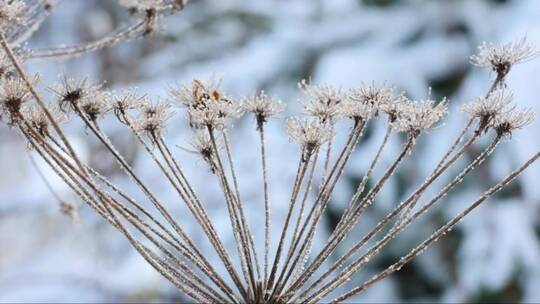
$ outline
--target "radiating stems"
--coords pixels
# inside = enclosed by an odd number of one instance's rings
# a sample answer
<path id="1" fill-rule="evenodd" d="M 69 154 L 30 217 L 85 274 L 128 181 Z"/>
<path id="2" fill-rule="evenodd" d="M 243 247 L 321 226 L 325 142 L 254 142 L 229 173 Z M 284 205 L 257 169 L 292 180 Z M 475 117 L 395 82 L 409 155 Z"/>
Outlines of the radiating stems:
<path id="1" fill-rule="evenodd" d="M 246 217 L 241 198 L 239 187 L 237 174 L 235 168 L 234 162 L 233 155 L 227 130 L 222 130 L 223 139 L 225 144 L 225 148 L 228 162 L 231 174 L 233 180 L 233 184 L 236 196 L 237 206 L 241 219 L 241 225 L 248 242 L 247 252 L 250 259 L 254 260 L 254 267 L 256 271 L 259 282 L 260 280 L 260 273 L 258 257 L 255 246 L 254 240 L 251 231 L 249 223 Z"/>
<path id="2" fill-rule="evenodd" d="M 287 272 L 287 265 L 285 265 L 280 275 L 279 282 L 280 284 L 275 288 L 274 293 L 279 292 L 284 288 L 286 282 L 291 275 L 300 259 L 307 252 L 311 246 L 311 240 L 313 236 L 333 190 L 344 170 L 345 166 L 353 151 L 358 141 L 361 137 L 366 126 L 366 121 L 356 121 L 352 130 L 344 147 L 340 153 L 330 172 L 311 209 L 307 216 L 295 242 L 291 244 L 293 254 L 300 245 L 299 251 Z M 309 229 L 303 243 L 300 241 L 310 222 Z"/>
<path id="3" fill-rule="evenodd" d="M 0 44 L 4 51 L 7 56 L 17 71 L 19 75 L 26 85 L 29 91 L 45 114 L 51 125 L 66 147 L 74 160 L 80 169 L 85 173 L 82 163 L 75 152 L 75 151 L 71 145 L 68 141 L 64 133 L 61 129 L 56 121 L 50 112 L 45 103 L 35 89 L 33 85 L 29 79 L 24 69 L 15 56 L 12 49 L 9 45 L 6 39 L 2 30 L 0 30 Z"/>
<path id="4" fill-rule="evenodd" d="M 403 219 L 394 227 L 376 244 L 366 253 L 359 258 L 354 263 L 349 266 L 331 282 L 334 282 L 334 285 L 329 283 L 326 285 L 329 292 L 345 282 L 343 279 L 348 278 L 358 271 L 369 262 L 371 258 L 375 255 L 390 241 L 394 238 L 410 223 L 424 213 L 438 201 L 445 196 L 469 173 L 484 161 L 493 151 L 500 141 L 501 137 L 497 136 L 487 148 L 472 162 L 464 169 L 428 203 L 413 215 Z M 318 285 L 324 278 L 328 276 L 329 270 L 316 282 L 312 286 Z M 353 252 L 352 249 L 356 249 L 354 245 L 349 252 Z M 352 254 L 347 254 L 346 258 L 352 256 Z M 340 259 L 339 263 L 345 261 Z M 336 270 L 333 266 L 331 269 Z"/>
<path id="5" fill-rule="evenodd" d="M 175 257 L 167 250 L 143 228 L 141 221 L 127 213 L 125 208 L 118 208 L 119 204 L 110 196 L 101 190 L 97 185 L 68 162 L 59 154 L 53 150 L 41 139 L 41 146 L 46 150 L 42 150 L 34 143 L 34 147 L 43 158 L 53 169 L 81 198 L 92 206 L 101 206 L 96 210 L 107 219 L 111 220 L 111 224 L 118 229 L 124 234 L 128 233 L 127 231 L 118 220 L 115 220 L 114 215 L 109 208 L 108 203 L 119 212 L 149 240 L 167 255 L 171 258 Z M 194 287 L 200 294 L 206 294 L 205 299 L 218 301 L 223 298 L 216 294 L 217 298 L 208 295 L 214 293 L 204 282 L 188 269 L 184 267 L 183 271 L 185 271 L 190 279 L 199 282 L 200 286 L 207 288 L 208 292 L 205 291 L 196 286 Z M 96 194 L 96 196 L 91 195 L 77 180 L 73 174 L 77 174 Z M 53 164 L 43 153 L 43 151 L 49 154 L 51 158 L 56 164 Z M 176 279 L 164 274 L 174 285 Z M 99 198 L 102 202 L 100 205 L 93 197 Z M 39 139 L 39 136 L 34 133 L 33 138 Z M 189 292 L 184 286 L 181 290 Z M 26 136 L 32 144 L 31 137 Z M 133 239 L 128 238 L 133 245 Z M 60 169 L 55 169 L 58 165 Z M 143 226 L 147 228 L 150 226 Z M 26 132 L 22 129 L 23 133 Z"/>
<path id="6" fill-rule="evenodd" d="M 233 229 L 233 233 L 235 237 L 237 250 L 239 254 L 245 277 L 245 279 L 250 286 L 253 293 L 256 291 L 256 284 L 254 276 L 254 271 L 252 268 L 253 264 L 248 261 L 249 259 L 248 245 L 247 238 L 243 231 L 241 221 L 239 217 L 237 207 L 235 204 L 236 200 L 228 182 L 225 173 L 223 163 L 219 154 L 219 149 L 215 137 L 213 128 L 209 125 L 207 128 L 211 141 L 213 147 L 216 165 L 216 172 L 218 173 L 229 212 L 230 219 Z M 247 293 L 243 296 L 247 299 Z M 252 297 L 256 297 L 254 293 Z"/>
<path id="7" fill-rule="evenodd" d="M 427 239 L 404 256 L 397 262 L 393 264 L 361 285 L 355 288 L 343 295 L 333 300 L 334 303 L 341 302 L 350 298 L 362 292 L 369 287 L 379 281 L 396 271 L 400 270 L 402 266 L 420 254 L 432 243 L 437 241 L 441 237 L 450 231 L 468 214 L 494 194 L 510 183 L 526 169 L 540 158 L 540 152 L 537 152 L 520 167 L 514 171 L 501 181 L 485 192 L 484 194 L 471 204 L 464 210 L 453 218 L 446 224 L 441 227 Z"/>
<path id="8" fill-rule="evenodd" d="M 297 175 L 295 179 L 286 217 L 279 239 L 278 245 L 267 285 L 268 289 L 273 287 L 280 260 L 289 224 L 294 208 L 300 189 L 301 185 L 302 185 L 309 161 L 312 156 L 312 151 L 305 151 L 305 147 L 301 152 L 302 155 L 299 163 Z"/>

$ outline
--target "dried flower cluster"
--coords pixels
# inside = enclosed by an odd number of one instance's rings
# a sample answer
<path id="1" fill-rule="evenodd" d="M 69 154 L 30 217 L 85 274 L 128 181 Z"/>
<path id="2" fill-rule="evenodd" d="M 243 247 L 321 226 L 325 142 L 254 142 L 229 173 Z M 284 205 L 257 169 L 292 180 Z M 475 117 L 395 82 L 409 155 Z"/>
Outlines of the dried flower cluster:
<path id="1" fill-rule="evenodd" d="M 440 124 L 448 110 L 447 102 L 428 100 L 412 101 L 389 85 L 365 85 L 347 90 L 330 86 L 300 82 L 299 89 L 304 94 L 302 114 L 284 119 L 284 128 L 293 142 L 298 145 L 298 166 L 288 202 L 285 220 L 281 223 L 271 219 L 270 189 L 266 150 L 273 140 L 266 138 L 265 127 L 286 108 L 282 102 L 263 93 L 246 98 L 236 98 L 224 93 L 216 81 L 203 82 L 199 80 L 171 89 L 171 101 L 155 103 L 130 91 L 120 93 L 110 92 L 85 80 L 64 79 L 50 89 L 57 96 L 54 102 L 47 103 L 35 85 L 37 80 L 29 79 L 20 62 L 26 55 L 15 54 L 0 23 L 1 64 L 11 68 L 0 79 L 0 113 L 10 127 L 20 132 L 30 146 L 74 192 L 78 197 L 124 235 L 136 251 L 164 277 L 193 301 L 207 303 L 313 303 L 323 301 L 342 302 L 350 299 L 399 269 L 454 227 L 465 216 L 514 179 L 540 157 L 537 151 L 528 161 L 490 189 L 407 254 L 378 274 L 357 286 L 341 289 L 395 237 L 439 202 L 469 174 L 487 159 L 506 135 L 529 124 L 535 116 L 530 110 L 518 110 L 506 89 L 492 90 L 462 108 L 471 118 L 425 181 L 415 189 L 364 236 L 351 233 L 362 215 L 376 200 L 386 184 L 413 150 L 418 138 L 427 135 L 426 131 Z M 232 253 L 223 242 L 223 225 L 218 228 L 179 159 L 164 135 L 170 121 L 176 119 L 176 106 L 185 112 L 194 135 L 187 150 L 198 155 L 207 165 L 223 195 L 222 205 L 229 218 L 235 249 Z M 128 163 L 101 126 L 102 118 L 110 115 L 133 137 L 155 166 L 156 170 L 184 204 L 219 260 L 212 262 L 187 231 L 185 217 L 176 218 L 168 209 L 178 201 L 164 203 L 147 185 L 139 172 Z M 337 184 L 366 129 L 374 119 L 386 122 L 387 130 L 365 176 L 352 196 L 336 227 L 321 248 L 312 248 L 317 232 Z M 254 150 L 260 154 L 261 191 L 265 199 L 258 203 L 260 214 L 246 213 L 234 164 L 234 151 L 229 139 L 232 122 L 244 115 L 253 115 L 260 142 Z M 82 161 L 65 135 L 63 122 L 68 118 L 83 122 L 90 135 L 98 140 L 122 169 L 131 184 L 143 192 L 144 198 L 135 198 L 122 187 Z M 499 74 L 494 83 L 502 83 L 511 66 L 530 57 L 532 48 L 522 41 L 499 48 L 485 45 L 472 60 L 474 64 L 490 67 Z M 184 1 L 126 1 L 121 4 L 154 13 L 183 7 Z M 378 163 L 388 141 L 396 133 L 406 134 L 401 150 L 389 164 Z M 480 137 L 490 137 L 490 143 L 464 168 L 456 168 L 470 147 L 481 144 Z M 431 198 L 426 190 L 450 169 L 457 174 Z M 18 1 L 4 1 L 0 16 L 8 22 L 15 22 L 17 8 L 9 8 Z M 251 224 L 264 216 L 264 240 L 255 239 Z M 48 54 L 71 54 L 74 49 L 87 51 L 95 47 L 84 47 L 58 50 Z M 334 142 L 334 137 L 345 129 L 347 141 L 341 146 Z M 372 177 L 374 167 L 385 166 L 383 176 Z M 272 230 L 279 231 L 280 238 L 273 241 L 270 237 Z M 73 207 L 63 204 L 62 211 L 74 214 Z M 346 240 L 352 240 L 344 250 L 336 250 Z M 320 176 L 321 184 L 314 188 L 315 178 Z M 368 187 L 367 179 L 372 179 L 376 182 Z M 499 65 L 508 65 L 503 73 Z"/>

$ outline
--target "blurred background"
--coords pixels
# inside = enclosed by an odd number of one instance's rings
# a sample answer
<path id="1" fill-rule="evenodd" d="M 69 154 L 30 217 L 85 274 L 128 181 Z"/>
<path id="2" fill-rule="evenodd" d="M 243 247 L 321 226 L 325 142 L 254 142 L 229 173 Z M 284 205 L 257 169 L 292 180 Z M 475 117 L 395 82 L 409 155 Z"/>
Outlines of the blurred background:
<path id="1" fill-rule="evenodd" d="M 89 78 L 112 88 L 136 87 L 154 99 L 167 98 L 169 86 L 195 79 L 222 78 L 223 89 L 234 96 L 250 94 L 262 89 L 288 103 L 290 115 L 299 112 L 297 82 L 310 77 L 316 83 L 326 83 L 347 88 L 364 83 L 391 83 L 412 98 L 427 98 L 429 86 L 435 98 L 448 96 L 451 112 L 443 125 L 420 140 L 414 153 L 384 189 L 378 201 L 363 218 L 356 232 L 361 235 L 425 178 L 467 120 L 459 110 L 461 105 L 486 92 L 494 77 L 489 71 L 471 66 L 467 60 L 482 41 L 509 42 L 526 36 L 530 42 L 540 47 L 540 1 L 534 0 L 241 0 L 192 0 L 183 12 L 165 19 L 163 31 L 150 37 L 67 60 L 26 62 L 29 70 L 42 73 L 42 87 L 50 85 L 62 74 Z M 16 133 L 1 124 L 0 132 L 0 302 L 144 302 L 183 301 L 183 297 L 138 256 L 121 235 L 81 202 L 38 160 L 38 165 L 62 200 L 78 206 L 79 219 L 75 221 L 64 213 L 31 164 L 26 144 Z M 540 302 L 540 167 L 537 163 L 516 181 L 466 218 L 456 229 L 395 275 L 379 283 L 354 300 L 369 302 Z M 540 122 L 536 121 L 529 128 L 513 133 L 512 140 L 501 145 L 491 159 L 471 176 L 425 217 L 407 230 L 344 289 L 358 284 L 407 252 L 481 193 L 540 149 Z M 116 1 L 70 0 L 63 3 L 28 43 L 30 47 L 43 47 L 94 40 L 104 36 L 129 18 Z M 282 123 L 277 120 L 269 124 L 269 156 L 273 215 L 278 223 L 286 211 L 282 199 L 289 194 L 298 154 L 297 148 L 287 140 Z M 384 124 L 374 124 L 359 146 L 333 196 L 323 227 L 330 230 L 366 169 L 371 155 L 383 137 Z M 243 196 L 249 201 L 261 201 L 260 180 L 253 165 L 258 160 L 257 137 L 252 120 L 245 118 L 236 123 L 231 133 Z M 159 175 L 131 137 L 115 123 L 106 121 L 106 130 L 123 153 L 163 199 L 170 200 L 176 214 L 187 212 L 169 189 L 162 185 Z M 518 105 L 531 107 L 540 113 L 540 59 L 516 66 L 510 73 L 507 83 L 514 92 Z M 75 122 L 69 129 L 69 135 L 88 162 L 122 185 L 124 178 L 102 147 Z M 218 227 L 228 227 L 218 188 L 205 190 L 202 194 Z M 179 150 L 175 153 L 185 165 L 197 188 L 209 173 L 204 163 Z M 176 118 L 168 130 L 167 137 L 172 143 L 185 146 L 191 135 L 184 120 Z M 381 163 L 390 162 L 401 141 L 395 137 Z M 187 227 L 196 240 L 204 238 L 200 231 Z M 320 243 L 328 232 L 320 231 Z M 224 237 L 232 247 L 233 237 Z M 250 205 L 249 212 L 261 212 Z"/>

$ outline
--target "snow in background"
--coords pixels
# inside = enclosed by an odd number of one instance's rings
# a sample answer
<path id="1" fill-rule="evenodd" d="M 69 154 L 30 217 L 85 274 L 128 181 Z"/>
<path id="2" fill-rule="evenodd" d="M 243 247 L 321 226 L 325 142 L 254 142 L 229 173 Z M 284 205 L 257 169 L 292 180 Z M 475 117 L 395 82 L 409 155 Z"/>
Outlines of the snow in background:
<path id="1" fill-rule="evenodd" d="M 363 218 L 356 233 L 360 234 L 370 227 L 428 174 L 466 119 L 458 110 L 462 104 L 486 92 L 494 76 L 490 72 L 469 66 L 468 58 L 482 41 L 506 42 L 525 37 L 540 47 L 540 2 L 535 0 L 507 1 L 469 0 L 442 1 L 432 0 L 318 0 L 241 0 L 199 1 L 193 0 L 181 14 L 166 19 L 165 31 L 146 40 L 133 42 L 66 61 L 35 61 L 26 63 L 29 69 L 41 72 L 44 86 L 51 84 L 61 73 L 105 81 L 112 88 L 136 87 L 153 98 L 167 98 L 167 87 L 196 78 L 222 77 L 224 90 L 235 96 L 250 94 L 262 89 L 288 103 L 290 115 L 299 111 L 296 83 L 305 78 L 348 88 L 364 82 L 392 83 L 413 98 L 426 98 L 430 86 L 435 97 L 447 96 L 450 100 L 451 114 L 442 126 L 420 140 L 416 151 L 387 185 L 376 204 Z M 60 212 L 56 202 L 30 165 L 25 144 L 14 131 L 1 126 L 0 134 L 0 302 L 43 302 L 180 301 L 184 298 L 137 255 L 121 235 L 75 198 L 44 165 L 40 165 L 58 193 L 79 206 L 80 221 L 74 224 Z M 540 302 L 540 166 L 534 165 L 516 182 L 466 218 L 459 227 L 394 276 L 376 285 L 354 300 L 370 302 L 411 301 L 466 302 L 477 301 Z M 357 284 L 404 254 L 488 187 L 540 149 L 540 122 L 536 121 L 526 129 L 515 133 L 511 142 L 503 143 L 490 161 L 419 222 L 390 244 L 376 260 L 344 289 Z M 113 1 L 65 1 L 30 42 L 30 46 L 40 47 L 96 39 L 125 21 L 126 16 Z M 272 214 L 277 224 L 283 219 L 299 150 L 289 142 L 279 121 L 269 123 L 269 153 Z M 258 214 L 261 197 L 258 158 L 253 121 L 245 117 L 236 124 L 231 134 L 243 198 L 246 202 L 248 214 Z M 376 124 L 358 148 L 333 198 L 316 247 L 321 246 L 325 235 L 363 174 L 384 133 L 384 125 Z M 185 217 L 188 212 L 131 138 L 111 120 L 105 122 L 107 131 L 160 198 L 168 202 L 177 217 Z M 177 154 L 207 205 L 219 231 L 228 231 L 229 225 L 218 189 L 207 186 L 208 173 L 203 163 L 178 149 Z M 518 103 L 540 112 L 540 59 L 514 67 L 508 78 L 508 86 L 513 89 Z M 120 184 L 128 184 L 104 151 L 79 124 L 71 123 L 69 135 L 86 160 Z M 185 145 L 191 134 L 180 114 L 167 131 L 167 138 L 171 143 Z M 212 252 L 199 229 L 188 225 L 187 229 L 205 252 Z M 381 163 L 389 163 L 400 148 L 400 139 L 394 137 Z M 232 235 L 223 234 L 226 244 L 233 251 Z M 260 240 L 263 231 L 252 221 L 252 226 Z M 349 126 L 344 124 L 338 131 L 344 134 Z"/>

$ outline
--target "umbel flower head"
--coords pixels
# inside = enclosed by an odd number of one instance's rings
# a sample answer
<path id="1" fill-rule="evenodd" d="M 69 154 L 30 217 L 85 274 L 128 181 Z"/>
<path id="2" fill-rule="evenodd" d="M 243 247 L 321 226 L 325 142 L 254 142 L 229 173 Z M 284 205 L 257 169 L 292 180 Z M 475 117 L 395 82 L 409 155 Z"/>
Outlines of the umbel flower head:
<path id="1" fill-rule="evenodd" d="M 163 102 L 159 102 L 155 104 L 148 103 L 142 104 L 140 108 L 140 116 L 135 123 L 135 127 L 136 131 L 141 132 L 145 132 L 149 135 L 152 136 L 161 134 L 164 130 L 168 121 L 174 114 L 171 109 L 171 105 L 167 103 Z"/>
<path id="2" fill-rule="evenodd" d="M 514 98 L 512 93 L 509 90 L 499 89 L 486 96 L 480 96 L 473 102 L 466 104 L 462 107 L 462 111 L 466 113 L 473 118 L 479 118 L 482 126 L 486 126 L 494 117 L 499 115 L 505 112 L 509 108 L 512 103 Z"/>
<path id="3" fill-rule="evenodd" d="M 127 90 L 118 94 L 112 94 L 109 100 L 110 102 L 110 108 L 119 121 L 124 124 L 128 124 L 127 119 L 130 111 L 138 109 L 150 103 L 147 96 L 140 96 L 135 93 L 134 90 Z"/>
<path id="4" fill-rule="evenodd" d="M 361 84 L 358 88 L 354 88 L 350 90 L 349 97 L 351 100 L 366 104 L 372 105 L 375 108 L 373 109 L 382 111 L 397 98 L 394 92 L 395 90 L 393 86 L 387 85 L 385 84 L 378 86 L 374 84 L 369 85 Z"/>
<path id="5" fill-rule="evenodd" d="M 9 77 L 11 78 L 4 79 L 0 81 L 0 114 L 8 116 L 10 120 L 8 124 L 13 125 L 17 123 L 21 117 L 20 112 L 23 104 L 30 100 L 31 100 L 32 96 L 29 90 L 25 81 L 19 78 L 15 77 Z M 36 75 L 32 82 L 37 83 L 39 78 L 37 75 Z"/>
<path id="6" fill-rule="evenodd" d="M 21 110 L 22 116 L 29 125 L 33 129 L 44 138 L 48 137 L 50 128 L 51 122 L 41 107 L 37 106 L 29 106 L 25 107 Z M 64 121 L 66 118 L 65 114 L 56 107 L 52 106 L 47 106 L 47 109 L 56 123 L 58 124 Z"/>
<path id="7" fill-rule="evenodd" d="M 517 129 L 521 129 L 526 126 L 533 122 L 535 118 L 535 112 L 531 109 L 516 109 L 514 108 L 506 112 L 500 113 L 494 116 L 494 119 L 490 123 L 490 127 L 496 131 L 499 136 L 504 136 L 511 135 L 512 131 Z"/>
<path id="8" fill-rule="evenodd" d="M 416 134 L 424 130 L 431 128 L 447 114 L 448 108 L 446 99 L 444 99 L 438 103 L 432 100 L 412 101 L 404 101 L 399 104 L 396 119 L 392 123 L 393 129 L 399 131 L 408 131 Z"/>
<path id="9" fill-rule="evenodd" d="M 288 133 L 292 140 L 301 145 L 308 153 L 312 153 L 316 149 L 329 140 L 333 134 L 330 126 L 318 120 L 308 119 L 303 119 L 295 117 L 291 117 L 286 120 L 286 125 Z"/>
<path id="10" fill-rule="evenodd" d="M 97 90 L 93 95 L 83 99 L 80 104 L 80 108 L 83 113 L 92 121 L 102 118 L 111 110 L 111 105 L 112 93 L 107 91 Z"/>
<path id="11" fill-rule="evenodd" d="M 308 115 L 316 117 L 323 122 L 333 123 L 339 118 L 339 106 L 345 96 L 341 90 L 330 85 L 317 85 L 309 84 L 304 80 L 298 84 L 298 87 L 303 94 L 307 97 L 307 102 L 304 103 L 304 109 Z"/>
<path id="12" fill-rule="evenodd" d="M 256 119 L 258 128 L 262 126 L 266 122 L 268 118 L 276 115 L 284 111 L 286 107 L 281 101 L 265 94 L 263 91 L 259 94 L 245 99 L 241 102 L 240 107 L 241 112 L 246 113 L 250 113 L 254 114 Z"/>
<path id="13" fill-rule="evenodd" d="M 240 112 L 240 108 L 231 98 L 219 91 L 219 82 L 213 81 L 206 83 L 199 80 L 194 80 L 191 86 L 183 85 L 178 88 L 171 90 L 171 94 L 176 101 L 186 107 L 190 120 L 190 125 L 194 128 L 200 129 L 203 128 L 213 128 L 222 129 L 226 127 L 226 119 L 239 117 Z"/>
<path id="14" fill-rule="evenodd" d="M 59 108 L 66 113 L 70 111 L 78 113 L 80 105 L 90 99 L 99 98 L 99 93 L 100 85 L 91 85 L 86 78 L 78 80 L 73 78 L 64 77 L 62 81 L 49 89 L 58 97 Z"/>
<path id="15" fill-rule="evenodd" d="M 189 144 L 193 149 L 189 149 L 181 148 L 186 151 L 197 155 L 208 164 L 210 169 L 213 174 L 216 170 L 215 155 L 215 150 L 210 136 L 208 131 L 201 130 L 196 132 Z M 216 145 L 219 150 L 221 148 L 220 144 L 216 142 Z"/>
<path id="16" fill-rule="evenodd" d="M 479 50 L 478 54 L 471 56 L 471 63 L 476 66 L 490 68 L 497 73 L 498 77 L 504 77 L 510 70 L 513 65 L 532 59 L 538 54 L 537 50 L 524 38 L 516 42 L 512 42 L 505 44 L 484 43 L 478 47 Z"/>

